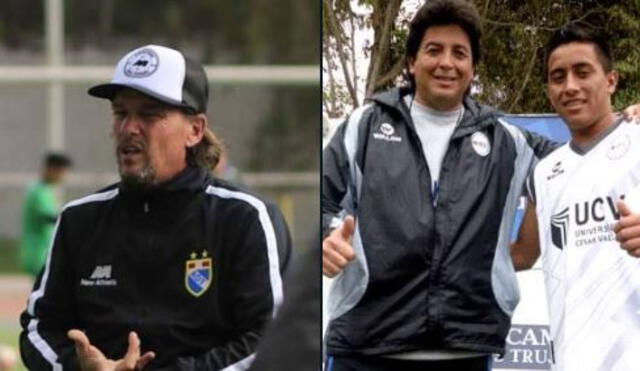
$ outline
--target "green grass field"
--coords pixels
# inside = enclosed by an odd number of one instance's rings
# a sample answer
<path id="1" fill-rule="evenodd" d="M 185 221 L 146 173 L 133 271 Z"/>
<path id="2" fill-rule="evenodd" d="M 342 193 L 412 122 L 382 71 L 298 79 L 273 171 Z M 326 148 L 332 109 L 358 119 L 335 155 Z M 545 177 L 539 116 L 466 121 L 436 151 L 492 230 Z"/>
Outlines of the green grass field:
<path id="1" fill-rule="evenodd" d="M 0 323 L 0 343 L 7 344 L 17 349 L 18 345 L 18 338 L 20 330 L 19 326 L 15 324 Z"/>
<path id="2" fill-rule="evenodd" d="M 18 343 L 20 328 L 17 324 L 0 323 L 0 344 L 5 344 L 10 346 L 14 348 L 19 353 Z M 21 361 L 18 354 L 18 367 L 15 369 L 21 371 L 26 370 Z"/>

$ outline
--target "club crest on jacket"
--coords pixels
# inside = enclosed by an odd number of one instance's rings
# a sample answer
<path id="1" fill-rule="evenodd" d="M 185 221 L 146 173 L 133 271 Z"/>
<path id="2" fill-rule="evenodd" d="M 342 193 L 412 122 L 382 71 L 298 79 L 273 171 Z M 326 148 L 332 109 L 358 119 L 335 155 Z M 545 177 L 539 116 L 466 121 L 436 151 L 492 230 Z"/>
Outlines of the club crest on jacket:
<path id="1" fill-rule="evenodd" d="M 196 297 L 201 296 L 210 286 L 212 279 L 212 260 L 206 251 L 202 251 L 200 259 L 197 258 L 198 254 L 194 252 L 190 255 L 191 259 L 186 261 L 185 276 L 185 287 L 190 294 Z"/>

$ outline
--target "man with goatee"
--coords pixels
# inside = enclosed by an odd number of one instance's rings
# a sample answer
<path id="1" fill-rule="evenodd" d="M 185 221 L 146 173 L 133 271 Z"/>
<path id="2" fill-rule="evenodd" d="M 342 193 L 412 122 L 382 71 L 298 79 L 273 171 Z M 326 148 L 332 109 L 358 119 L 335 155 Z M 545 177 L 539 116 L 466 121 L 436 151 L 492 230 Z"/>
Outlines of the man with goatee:
<path id="1" fill-rule="evenodd" d="M 88 91 L 90 95 L 110 100 L 113 113 L 112 132 L 121 181 L 98 192 L 67 204 L 57 222 L 51 252 L 28 300 L 28 307 L 22 315 L 21 354 L 28 369 L 132 370 L 144 368 L 170 370 L 243 370 L 249 367 L 264 327 L 274 315 L 283 298 L 281 273 L 289 258 L 290 239 L 284 219 L 276 207 L 210 175 L 221 155 L 220 142 L 207 127 L 208 81 L 203 67 L 176 50 L 156 45 L 148 45 L 129 52 L 118 63 L 111 83 L 95 86 Z"/>

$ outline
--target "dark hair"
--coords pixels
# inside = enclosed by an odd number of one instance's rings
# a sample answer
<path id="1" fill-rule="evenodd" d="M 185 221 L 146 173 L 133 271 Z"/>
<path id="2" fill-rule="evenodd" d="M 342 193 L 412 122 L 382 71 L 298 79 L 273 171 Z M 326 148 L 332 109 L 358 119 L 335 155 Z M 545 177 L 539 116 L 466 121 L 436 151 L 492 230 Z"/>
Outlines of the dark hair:
<path id="1" fill-rule="evenodd" d="M 574 23 L 569 23 L 553 33 L 550 38 L 546 46 L 544 59 L 543 74 L 544 81 L 546 82 L 548 77 L 548 63 L 552 52 L 557 48 L 565 44 L 575 42 L 588 43 L 593 44 L 597 56 L 605 72 L 608 73 L 612 71 L 613 67 L 613 60 L 608 42 L 602 33 L 598 33 L 592 28 Z"/>
<path id="2" fill-rule="evenodd" d="M 50 152 L 45 155 L 43 162 L 45 167 L 59 167 L 63 168 L 72 166 L 72 162 L 70 158 L 64 154 L 59 152 Z"/>
<path id="3" fill-rule="evenodd" d="M 474 4 L 464 0 L 429 0 L 418 11 L 411 21 L 405 49 L 405 59 L 408 67 L 409 58 L 415 58 L 425 33 L 429 27 L 434 26 L 457 25 L 463 29 L 467 35 L 470 41 L 473 65 L 476 66 L 481 56 L 480 46 L 481 30 L 481 19 L 477 9 Z M 409 73 L 407 68 L 406 74 L 413 84 L 413 76 Z"/>

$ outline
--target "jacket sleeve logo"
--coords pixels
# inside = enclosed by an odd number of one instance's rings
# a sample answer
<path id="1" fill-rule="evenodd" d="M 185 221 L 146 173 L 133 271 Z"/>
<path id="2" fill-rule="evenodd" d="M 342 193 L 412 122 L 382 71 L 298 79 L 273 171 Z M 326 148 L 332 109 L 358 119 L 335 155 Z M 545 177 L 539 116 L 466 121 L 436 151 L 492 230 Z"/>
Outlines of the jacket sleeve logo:
<path id="1" fill-rule="evenodd" d="M 80 278 L 80 286 L 88 286 L 92 287 L 101 286 L 117 286 L 117 280 L 112 277 L 112 265 L 98 265 L 94 269 L 89 278 Z"/>
<path id="2" fill-rule="evenodd" d="M 188 292 L 195 297 L 198 297 L 204 294 L 211 284 L 212 278 L 212 259 L 208 255 L 206 251 L 202 251 L 200 260 L 196 258 L 199 256 L 195 252 L 191 254 L 191 259 L 186 261 L 185 280 L 185 287 Z"/>

